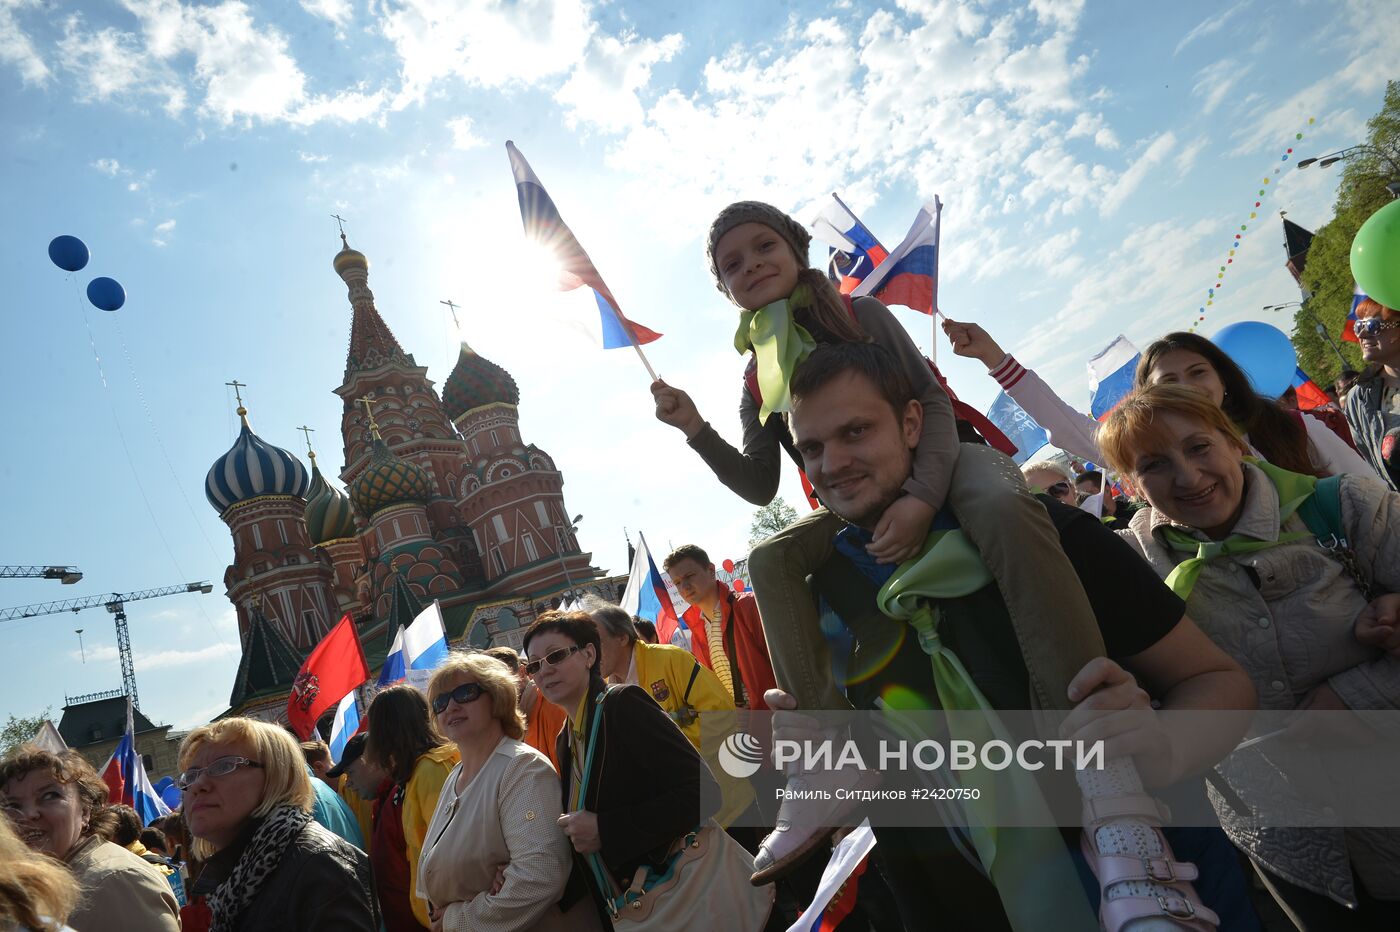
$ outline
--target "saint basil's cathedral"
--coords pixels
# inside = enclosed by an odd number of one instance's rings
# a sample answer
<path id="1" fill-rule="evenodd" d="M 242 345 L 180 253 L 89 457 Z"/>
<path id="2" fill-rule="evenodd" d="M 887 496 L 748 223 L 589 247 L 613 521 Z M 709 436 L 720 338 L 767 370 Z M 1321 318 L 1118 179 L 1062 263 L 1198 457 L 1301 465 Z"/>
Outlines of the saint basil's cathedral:
<path id="1" fill-rule="evenodd" d="M 611 598 L 615 593 L 580 548 L 562 495 L 563 478 L 549 454 L 521 438 L 518 421 L 519 388 L 509 373 L 464 344 L 439 397 L 426 371 L 401 347 L 376 308 L 368 282 L 368 260 L 342 237 L 343 248 L 334 258 L 334 269 L 347 286 L 353 319 L 344 378 L 335 392 L 342 400 L 343 467 L 339 476 L 346 493 L 327 481 L 309 448 L 310 470 L 293 454 L 256 435 L 240 399 L 241 431 L 233 446 L 213 463 L 206 478 L 205 496 L 231 530 L 235 555 L 223 578 L 227 595 L 236 610 L 243 651 L 227 713 L 274 719 L 284 714 L 288 692 L 304 657 L 345 613 L 352 615 L 372 671 L 382 664 L 397 630 L 435 600 L 441 605 L 449 645 L 519 647 L 525 629 L 539 611 L 557 604 L 564 591 L 581 587 Z"/>

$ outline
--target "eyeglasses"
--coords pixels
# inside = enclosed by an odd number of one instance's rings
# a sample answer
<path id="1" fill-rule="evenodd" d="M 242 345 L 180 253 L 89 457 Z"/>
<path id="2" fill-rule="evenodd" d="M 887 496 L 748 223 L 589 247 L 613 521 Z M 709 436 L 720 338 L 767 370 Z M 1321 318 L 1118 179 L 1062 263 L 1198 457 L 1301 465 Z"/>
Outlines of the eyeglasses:
<path id="1" fill-rule="evenodd" d="M 1063 497 L 1071 491 L 1071 484 L 1066 481 L 1061 481 L 1050 486 L 1044 491 L 1052 497 L 1059 498 Z"/>
<path id="2" fill-rule="evenodd" d="M 1377 336 L 1385 330 L 1400 328 L 1400 320 L 1384 321 L 1377 317 L 1358 319 L 1354 325 L 1354 331 L 1357 336 Z"/>
<path id="3" fill-rule="evenodd" d="M 464 705 L 474 701 L 484 694 L 484 689 L 479 683 L 466 683 L 460 685 L 448 692 L 443 693 L 434 698 L 432 705 L 435 714 L 441 714 L 446 710 L 450 701 L 454 701 L 459 705 Z"/>
<path id="4" fill-rule="evenodd" d="M 176 777 L 175 782 L 178 788 L 185 790 L 194 784 L 203 774 L 213 778 L 218 778 L 232 773 L 241 766 L 259 769 L 264 767 L 263 763 L 236 756 L 228 756 L 216 760 L 205 768 L 191 768 L 181 773 Z"/>
<path id="5" fill-rule="evenodd" d="M 577 645 L 561 648 L 546 654 L 543 658 L 526 662 L 525 669 L 527 675 L 534 677 L 543 667 L 550 667 L 558 665 L 581 648 Z"/>

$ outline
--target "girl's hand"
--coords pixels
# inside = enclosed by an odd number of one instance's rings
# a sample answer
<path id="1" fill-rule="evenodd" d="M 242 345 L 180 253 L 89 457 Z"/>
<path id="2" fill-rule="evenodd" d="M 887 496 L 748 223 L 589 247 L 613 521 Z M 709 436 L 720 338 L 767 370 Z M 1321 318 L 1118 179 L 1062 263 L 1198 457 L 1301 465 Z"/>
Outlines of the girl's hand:
<path id="1" fill-rule="evenodd" d="M 1004 351 L 984 329 L 975 323 L 964 323 L 944 318 L 943 329 L 956 355 L 980 360 L 989 370 L 995 367 L 1005 356 Z"/>
<path id="2" fill-rule="evenodd" d="M 1400 656 L 1400 594 L 1384 594 L 1371 601 L 1358 616 L 1354 625 L 1354 635 L 1360 643 Z"/>
<path id="3" fill-rule="evenodd" d="M 1106 657 L 1099 657 L 1086 664 L 1072 680 L 1067 690 L 1068 698 L 1076 704 L 1059 728 L 1061 737 L 1090 744 L 1103 741 L 1105 760 L 1131 756 L 1135 758 L 1144 783 L 1151 785 L 1167 785 L 1175 779 L 1171 738 L 1163 728 L 1147 693 L 1139 687 L 1131 673 Z"/>
<path id="4" fill-rule="evenodd" d="M 489 892 L 491 896 L 498 895 L 504 884 L 506 870 L 508 866 L 508 862 L 497 865 L 495 876 Z"/>
<path id="5" fill-rule="evenodd" d="M 574 812 L 561 814 L 557 822 L 568 836 L 576 851 L 582 854 L 590 854 L 601 850 L 601 841 L 598 828 L 597 814 L 584 810 Z"/>
<path id="6" fill-rule="evenodd" d="M 671 387 L 662 380 L 658 379 L 650 386 L 655 402 L 655 412 L 657 419 L 684 432 L 687 440 L 693 439 L 703 428 L 705 423 L 693 401 L 687 393 L 682 390 Z"/>
<path id="7" fill-rule="evenodd" d="M 929 505 L 912 495 L 904 495 L 888 506 L 875 527 L 872 543 L 867 546 L 867 552 L 880 563 L 899 564 L 917 555 L 925 543 L 935 512 Z"/>

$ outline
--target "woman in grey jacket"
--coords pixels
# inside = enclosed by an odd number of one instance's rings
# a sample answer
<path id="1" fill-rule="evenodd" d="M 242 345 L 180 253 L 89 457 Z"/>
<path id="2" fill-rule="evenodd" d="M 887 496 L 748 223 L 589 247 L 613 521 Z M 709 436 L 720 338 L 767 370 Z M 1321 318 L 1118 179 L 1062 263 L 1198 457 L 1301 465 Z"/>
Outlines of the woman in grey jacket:
<path id="1" fill-rule="evenodd" d="M 1337 484 L 1319 492 L 1317 478 L 1285 471 L 1248 457 L 1248 448 L 1222 410 L 1200 391 L 1177 385 L 1156 385 L 1136 391 L 1113 413 L 1096 438 L 1108 461 L 1132 481 L 1151 506 L 1138 512 L 1123 535 L 1187 603 L 1188 614 L 1251 675 L 1263 712 L 1400 709 L 1400 659 L 1358 640 L 1353 626 L 1369 605 L 1368 583 L 1388 591 L 1400 591 L 1400 497 L 1372 478 L 1350 475 L 1323 481 Z M 1227 834 L 1250 856 L 1267 886 L 1301 930 L 1400 929 L 1400 831 L 1387 829 L 1281 827 L 1264 813 L 1319 814 L 1324 825 L 1330 813 L 1313 784 L 1306 787 L 1295 771 L 1284 774 L 1267 743 L 1234 753 L 1217 769 L 1237 798 L 1228 801 L 1212 788 L 1212 800 Z M 1327 509 L 1316 497 L 1331 496 L 1340 512 L 1341 547 L 1320 547 L 1315 508 Z M 1345 726 L 1364 733 L 1366 725 L 1349 715 Z M 1285 818 L 1291 826 L 1307 823 L 1307 818 Z"/>

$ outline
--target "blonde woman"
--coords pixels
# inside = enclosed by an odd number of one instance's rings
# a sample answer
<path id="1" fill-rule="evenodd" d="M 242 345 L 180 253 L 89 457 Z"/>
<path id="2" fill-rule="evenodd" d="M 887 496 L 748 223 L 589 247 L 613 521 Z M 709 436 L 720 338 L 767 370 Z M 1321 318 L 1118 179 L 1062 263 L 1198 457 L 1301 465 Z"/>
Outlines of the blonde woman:
<path id="1" fill-rule="evenodd" d="M 311 820 L 314 793 L 300 747 L 292 736 L 278 726 L 245 718 L 227 718 L 195 729 L 183 740 L 179 756 L 181 771 L 176 780 L 183 792 L 183 812 L 194 841 L 195 853 L 208 859 L 191 893 L 205 896 L 214 918 L 210 932 L 340 930 L 378 932 L 380 916 L 373 896 L 368 856 Z"/>
<path id="2" fill-rule="evenodd" d="M 76 902 L 79 891 L 74 878 L 55 861 L 29 849 L 15 834 L 8 819 L 0 817 L 0 863 L 5 867 L 0 873 L 0 929 L 14 929 L 18 932 L 72 932 L 65 922 Z"/>
<path id="3" fill-rule="evenodd" d="M 75 750 L 56 754 L 26 744 L 0 763 L 0 803 L 19 836 L 34 850 L 63 862 L 80 884 L 80 899 L 68 922 L 80 932 L 120 932 L 131 929 L 177 932 L 180 928 L 178 904 L 166 879 L 151 865 L 124 848 L 104 839 L 117 820 L 107 808 L 108 789 L 93 769 Z"/>
<path id="4" fill-rule="evenodd" d="M 557 907 L 572 866 L 571 846 L 558 822 L 561 812 L 558 776 L 547 757 L 523 742 L 526 720 L 518 708 L 516 679 L 496 658 L 480 653 L 456 653 L 435 672 L 428 689 L 437 730 L 455 745 L 461 759 L 446 781 L 431 820 L 419 866 L 418 889 L 428 896 L 434 931 L 521 932 L 532 930 L 596 930 L 600 928 L 590 903 L 580 899 L 566 915 Z"/>

